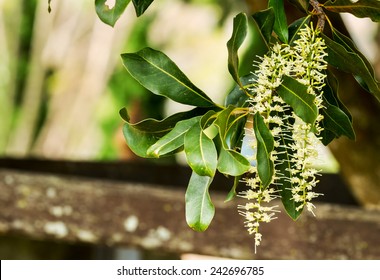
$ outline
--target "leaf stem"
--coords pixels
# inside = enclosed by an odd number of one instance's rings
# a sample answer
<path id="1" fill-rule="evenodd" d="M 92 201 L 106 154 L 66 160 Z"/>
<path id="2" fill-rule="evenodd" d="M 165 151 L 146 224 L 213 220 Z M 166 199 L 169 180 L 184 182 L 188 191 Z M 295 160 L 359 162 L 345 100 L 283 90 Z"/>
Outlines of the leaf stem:
<path id="1" fill-rule="evenodd" d="M 235 109 L 230 113 L 233 115 L 244 115 L 244 116 L 246 115 L 250 112 L 249 108 L 240 107 Z"/>

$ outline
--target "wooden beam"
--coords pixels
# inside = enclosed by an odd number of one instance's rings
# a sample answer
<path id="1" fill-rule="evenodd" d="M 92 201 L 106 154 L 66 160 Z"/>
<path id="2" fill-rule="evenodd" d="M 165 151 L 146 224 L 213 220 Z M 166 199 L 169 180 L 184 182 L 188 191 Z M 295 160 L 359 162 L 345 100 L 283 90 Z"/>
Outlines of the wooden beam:
<path id="1" fill-rule="evenodd" d="M 82 242 L 115 246 L 132 246 L 140 248 L 179 253 L 195 253 L 222 257 L 251 259 L 380 259 L 380 211 L 321 203 L 317 205 L 316 218 L 306 213 L 295 223 L 282 211 L 277 220 L 262 226 L 263 241 L 255 256 L 252 237 L 243 228 L 243 218 L 239 216 L 236 209 L 239 199 L 224 204 L 225 194 L 216 192 L 211 194 L 216 207 L 216 215 L 209 229 L 203 233 L 194 232 L 185 224 L 184 201 L 184 188 L 164 187 L 152 184 L 132 182 L 119 182 L 110 180 L 82 178 L 64 175 L 36 173 L 6 169 L 0 169 L 0 234 L 16 234 L 39 240 L 50 239 L 72 242 Z"/>

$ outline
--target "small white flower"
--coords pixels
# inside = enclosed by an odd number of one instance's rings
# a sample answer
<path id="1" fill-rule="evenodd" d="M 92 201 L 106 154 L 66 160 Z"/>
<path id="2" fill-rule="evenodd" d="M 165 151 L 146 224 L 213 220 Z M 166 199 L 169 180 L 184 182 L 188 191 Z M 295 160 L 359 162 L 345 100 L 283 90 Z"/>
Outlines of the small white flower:
<path id="1" fill-rule="evenodd" d="M 306 205 L 307 210 L 313 214 L 315 217 L 315 212 L 314 214 L 313 209 L 317 208 L 310 202 L 307 202 Z"/>

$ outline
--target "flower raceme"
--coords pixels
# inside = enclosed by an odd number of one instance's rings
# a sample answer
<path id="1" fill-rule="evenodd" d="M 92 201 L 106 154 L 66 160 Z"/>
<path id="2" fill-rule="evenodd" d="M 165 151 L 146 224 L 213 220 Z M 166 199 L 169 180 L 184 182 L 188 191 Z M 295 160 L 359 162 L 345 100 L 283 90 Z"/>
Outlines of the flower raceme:
<path id="1" fill-rule="evenodd" d="M 322 195 L 313 191 L 317 183 L 318 170 L 314 169 L 313 165 L 318 155 L 316 148 L 320 134 L 323 129 L 321 125 L 323 117 L 319 112 L 323 105 L 323 89 L 326 78 L 325 71 L 327 66 L 324 40 L 318 36 L 319 31 L 314 29 L 312 25 L 301 29 L 298 34 L 298 38 L 291 46 L 277 43 L 272 47 L 270 52 L 261 59 L 254 74 L 255 78 L 253 85 L 250 89 L 251 95 L 249 99 L 249 109 L 252 115 L 259 114 L 273 137 L 274 147 L 269 156 L 273 164 L 273 175 L 269 185 L 262 182 L 257 166 L 257 153 L 252 157 L 256 164 L 243 181 L 247 186 L 247 190 L 240 192 L 239 196 L 248 200 L 247 204 L 238 206 L 239 212 L 246 219 L 245 224 L 250 234 L 254 234 L 255 248 L 260 245 L 262 236 L 259 229 L 261 222 L 267 223 L 276 218 L 277 206 L 263 206 L 279 196 L 285 191 L 290 192 L 292 201 L 296 204 L 295 211 L 300 212 L 304 207 L 314 215 L 312 199 Z M 318 110 L 318 114 L 313 123 L 305 122 L 296 112 L 295 107 L 288 104 L 276 91 L 283 82 L 285 76 L 291 77 L 301 84 L 307 87 L 307 93 L 313 96 L 314 103 Z M 257 151 L 258 145 L 257 137 L 252 129 L 247 129 L 246 133 L 253 134 L 249 137 L 252 150 Z M 284 190 L 283 186 L 290 186 Z"/>

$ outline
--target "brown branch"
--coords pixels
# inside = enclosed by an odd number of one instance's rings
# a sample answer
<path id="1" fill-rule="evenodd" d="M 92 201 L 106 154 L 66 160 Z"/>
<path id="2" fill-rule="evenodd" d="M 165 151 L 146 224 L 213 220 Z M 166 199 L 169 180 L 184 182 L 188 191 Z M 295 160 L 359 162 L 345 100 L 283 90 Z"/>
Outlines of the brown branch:
<path id="1" fill-rule="evenodd" d="M 312 4 L 313 10 L 313 15 L 314 13 L 317 17 L 318 15 L 317 30 L 318 30 L 322 32 L 323 31 L 326 19 L 327 18 L 325 13 L 322 8 L 320 3 L 316 0 L 310 0 L 309 2 L 311 6 Z"/>

